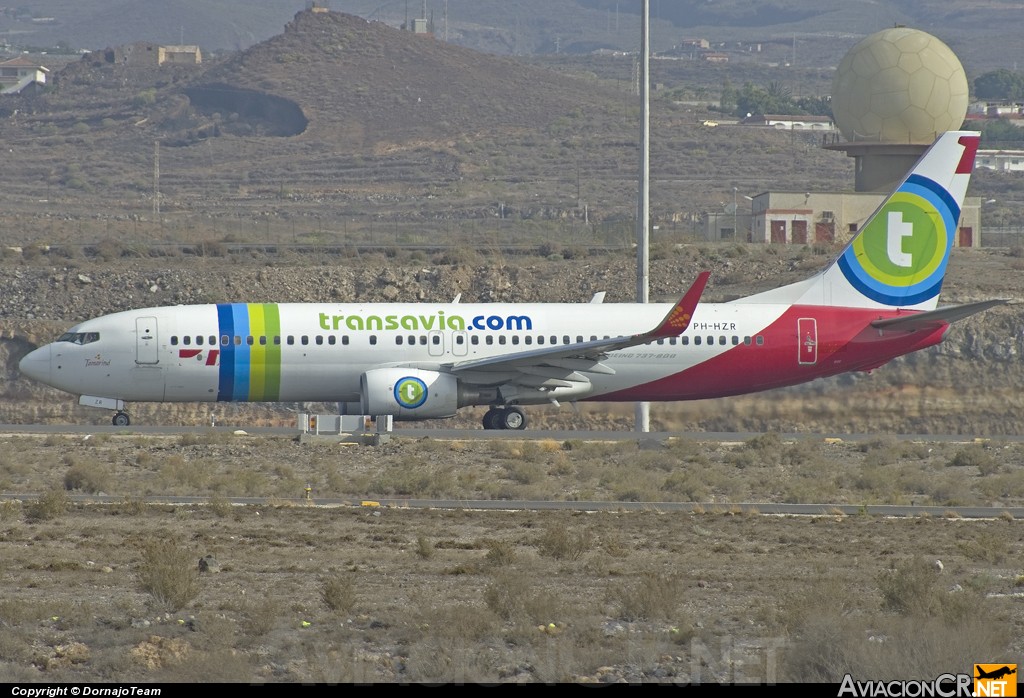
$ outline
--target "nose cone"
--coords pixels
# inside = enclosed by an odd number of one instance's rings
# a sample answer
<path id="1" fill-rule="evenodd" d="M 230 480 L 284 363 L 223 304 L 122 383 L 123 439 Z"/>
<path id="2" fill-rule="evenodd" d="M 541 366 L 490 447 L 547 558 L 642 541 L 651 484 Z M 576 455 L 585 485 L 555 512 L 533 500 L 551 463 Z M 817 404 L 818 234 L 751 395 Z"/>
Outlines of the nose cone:
<path id="1" fill-rule="evenodd" d="M 19 371 L 24 375 L 34 380 L 49 384 L 51 377 L 51 345 L 46 345 L 31 352 L 22 359 L 19 363 Z"/>

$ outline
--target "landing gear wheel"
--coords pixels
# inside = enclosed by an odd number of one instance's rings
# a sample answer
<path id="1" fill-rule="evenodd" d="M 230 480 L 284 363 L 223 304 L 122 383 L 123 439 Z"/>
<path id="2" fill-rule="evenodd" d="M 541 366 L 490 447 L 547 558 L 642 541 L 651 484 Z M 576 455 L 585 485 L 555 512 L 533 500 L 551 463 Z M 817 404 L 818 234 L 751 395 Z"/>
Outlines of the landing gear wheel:
<path id="1" fill-rule="evenodd" d="M 128 414 L 124 412 L 117 412 L 112 419 L 112 425 L 120 427 L 125 427 L 130 425 L 130 418 Z"/>
<path id="2" fill-rule="evenodd" d="M 527 420 L 523 411 L 517 407 L 510 407 L 503 410 L 499 413 L 498 421 L 501 428 L 511 430 L 521 430 L 525 429 Z"/>
<path id="3" fill-rule="evenodd" d="M 498 418 L 501 412 L 500 410 L 493 408 L 489 408 L 483 417 L 482 423 L 485 430 L 493 430 L 502 428 Z"/>

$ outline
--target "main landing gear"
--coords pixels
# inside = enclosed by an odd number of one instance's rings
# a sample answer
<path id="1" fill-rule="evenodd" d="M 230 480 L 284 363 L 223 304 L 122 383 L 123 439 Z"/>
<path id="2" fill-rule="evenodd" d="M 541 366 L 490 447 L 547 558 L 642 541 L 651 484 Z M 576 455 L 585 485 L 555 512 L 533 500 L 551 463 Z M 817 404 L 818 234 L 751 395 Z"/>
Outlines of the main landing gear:
<path id="1" fill-rule="evenodd" d="M 126 427 L 130 425 L 130 418 L 127 413 L 122 411 L 117 411 L 114 415 L 112 419 L 112 425 L 119 427 Z"/>
<path id="2" fill-rule="evenodd" d="M 517 407 L 513 406 L 511 407 L 491 407 L 484 415 L 482 422 L 485 429 L 498 429 L 521 430 L 525 429 L 527 420 L 523 411 Z"/>

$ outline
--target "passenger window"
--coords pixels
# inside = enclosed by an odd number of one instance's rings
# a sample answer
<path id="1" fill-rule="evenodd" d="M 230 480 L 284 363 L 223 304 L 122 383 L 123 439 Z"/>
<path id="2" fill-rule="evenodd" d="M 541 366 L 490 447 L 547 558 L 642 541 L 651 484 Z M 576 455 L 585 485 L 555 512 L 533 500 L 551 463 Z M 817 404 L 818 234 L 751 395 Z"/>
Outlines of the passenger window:
<path id="1" fill-rule="evenodd" d="M 243 337 L 235 335 L 237 336 L 234 336 L 234 344 L 237 346 L 241 346 L 242 342 L 242 338 Z"/>
<path id="2" fill-rule="evenodd" d="M 323 336 L 317 335 L 315 338 L 315 344 L 319 346 L 323 345 Z"/>
<path id="3" fill-rule="evenodd" d="M 191 339 L 189 336 L 185 336 L 182 338 L 184 346 L 189 346 L 191 343 Z"/>
<path id="4" fill-rule="evenodd" d="M 514 346 L 519 344 L 519 336 L 512 336 L 511 338 L 511 342 Z"/>
<path id="5" fill-rule="evenodd" d="M 301 335 L 300 343 L 304 346 L 308 345 L 309 344 L 309 340 L 308 336 L 304 335 L 302 337 Z"/>
<path id="6" fill-rule="evenodd" d="M 538 345 L 542 345 L 546 342 L 544 336 L 539 336 L 538 335 L 537 340 Z"/>
<path id="7" fill-rule="evenodd" d="M 289 334 L 286 341 L 287 345 L 291 346 L 294 345 L 294 336 L 290 335 Z"/>
<path id="8" fill-rule="evenodd" d="M 570 344 L 570 338 L 568 335 L 564 335 L 563 338 L 563 344 L 567 345 Z"/>
<path id="9" fill-rule="evenodd" d="M 230 337 L 227 335 L 222 335 L 221 338 L 221 346 L 225 346 L 229 345 L 230 341 Z"/>
<path id="10" fill-rule="evenodd" d="M 267 342 L 267 337 L 263 335 L 259 336 L 259 344 L 262 346 L 266 346 Z"/>
<path id="11" fill-rule="evenodd" d="M 254 337 L 250 335 L 246 337 L 246 341 L 247 345 L 252 346 L 254 343 Z"/>
<path id="12" fill-rule="evenodd" d="M 208 344 L 212 346 L 217 344 L 216 336 L 212 335 L 211 334 L 208 338 Z"/>
<path id="13" fill-rule="evenodd" d="M 657 340 L 657 344 L 660 345 L 664 345 L 664 338 L 660 338 Z"/>
<path id="14" fill-rule="evenodd" d="M 760 346 L 764 344 L 764 337 L 760 335 L 758 335 L 755 340 L 756 344 Z"/>
<path id="15" fill-rule="evenodd" d="M 689 337 L 687 336 L 683 336 L 679 339 L 681 339 L 681 343 L 684 347 L 689 345 Z"/>
<path id="16" fill-rule="evenodd" d="M 470 343 L 473 345 L 479 345 L 479 336 L 475 335 L 473 335 L 470 339 Z"/>
<path id="17" fill-rule="evenodd" d="M 172 336 L 170 340 L 170 345 L 174 346 L 178 345 L 178 337 L 176 336 Z"/>
<path id="18" fill-rule="evenodd" d="M 576 341 L 577 343 L 581 343 L 584 341 L 583 336 L 578 336 L 576 337 Z"/>
<path id="19" fill-rule="evenodd" d="M 550 336 L 550 344 L 555 345 L 557 344 L 557 337 L 555 336 Z"/>
<path id="20" fill-rule="evenodd" d="M 700 335 L 694 337 L 694 344 L 698 346 L 702 344 Z"/>
<path id="21" fill-rule="evenodd" d="M 499 345 L 505 345 L 506 343 L 506 336 L 502 335 L 498 337 L 498 341 Z"/>
<path id="22" fill-rule="evenodd" d="M 528 345 L 532 345 L 532 337 L 527 335 L 524 339 L 525 344 Z"/>
<path id="23" fill-rule="evenodd" d="M 749 336 L 745 336 L 743 339 L 743 343 L 748 346 L 752 344 L 752 338 Z"/>
<path id="24" fill-rule="evenodd" d="M 337 337 L 333 335 L 329 335 L 331 336 L 328 336 L 328 344 L 334 346 L 332 345 L 336 345 L 337 339 Z"/>
<path id="25" fill-rule="evenodd" d="M 490 334 L 485 337 L 485 344 L 488 345 L 493 345 L 493 338 Z"/>
<path id="26" fill-rule="evenodd" d="M 403 336 L 399 335 L 397 335 L 395 339 L 396 339 L 396 345 L 403 345 L 404 340 Z"/>
<path id="27" fill-rule="evenodd" d="M 713 345 L 714 343 L 714 337 L 709 335 L 708 337 L 707 335 L 707 344 L 709 345 Z"/>
<path id="28" fill-rule="evenodd" d="M 433 335 L 431 339 L 432 344 L 436 346 L 440 344 L 440 336 L 436 335 Z"/>
<path id="29" fill-rule="evenodd" d="M 195 341 L 196 345 L 200 346 L 203 345 L 203 337 L 201 336 L 196 336 Z"/>
<path id="30" fill-rule="evenodd" d="M 419 338 L 419 344 L 421 345 L 425 345 L 427 344 L 427 340 L 426 336 L 421 335 Z"/>
<path id="31" fill-rule="evenodd" d="M 276 346 L 280 346 L 281 342 L 281 337 L 279 336 L 274 336 L 273 340 L 273 344 Z"/>
<path id="32" fill-rule="evenodd" d="M 734 335 L 731 340 L 732 341 L 732 345 L 735 346 L 739 344 L 739 337 Z"/>
<path id="33" fill-rule="evenodd" d="M 342 337 L 342 344 L 346 346 L 349 345 L 349 338 L 347 335 L 343 336 Z"/>
<path id="34" fill-rule="evenodd" d="M 726 336 L 723 335 L 719 337 L 719 345 L 723 345 L 722 346 L 726 345 L 727 341 Z"/>
<path id="35" fill-rule="evenodd" d="M 375 335 L 371 335 L 369 339 L 369 343 L 372 347 L 373 346 L 377 344 L 377 336 Z"/>
<path id="36" fill-rule="evenodd" d="M 465 343 L 465 339 L 464 336 L 460 335 L 456 335 L 455 340 L 456 344 L 461 346 Z"/>

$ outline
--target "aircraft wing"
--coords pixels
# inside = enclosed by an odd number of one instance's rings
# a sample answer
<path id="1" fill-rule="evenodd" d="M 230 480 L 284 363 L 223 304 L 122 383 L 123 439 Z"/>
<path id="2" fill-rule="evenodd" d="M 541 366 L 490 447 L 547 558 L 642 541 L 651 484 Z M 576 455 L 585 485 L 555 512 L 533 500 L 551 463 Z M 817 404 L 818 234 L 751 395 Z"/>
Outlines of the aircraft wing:
<path id="1" fill-rule="evenodd" d="M 614 370 L 601 363 L 608 353 L 663 338 L 681 334 L 688 326 L 711 273 L 706 271 L 700 274 L 690 288 L 656 327 L 644 333 L 595 340 L 566 345 L 557 345 L 485 358 L 462 361 L 445 364 L 443 368 L 469 382 L 487 385 L 514 383 L 531 387 L 571 387 L 575 384 L 590 382 L 585 373 L 614 374 Z"/>
<path id="2" fill-rule="evenodd" d="M 996 299 L 954 306 L 949 306 L 929 311 L 876 320 L 871 323 L 874 328 L 881 329 L 909 331 L 923 329 L 934 329 L 941 326 L 970 316 L 996 306 L 1008 303 L 1007 299 Z"/>

